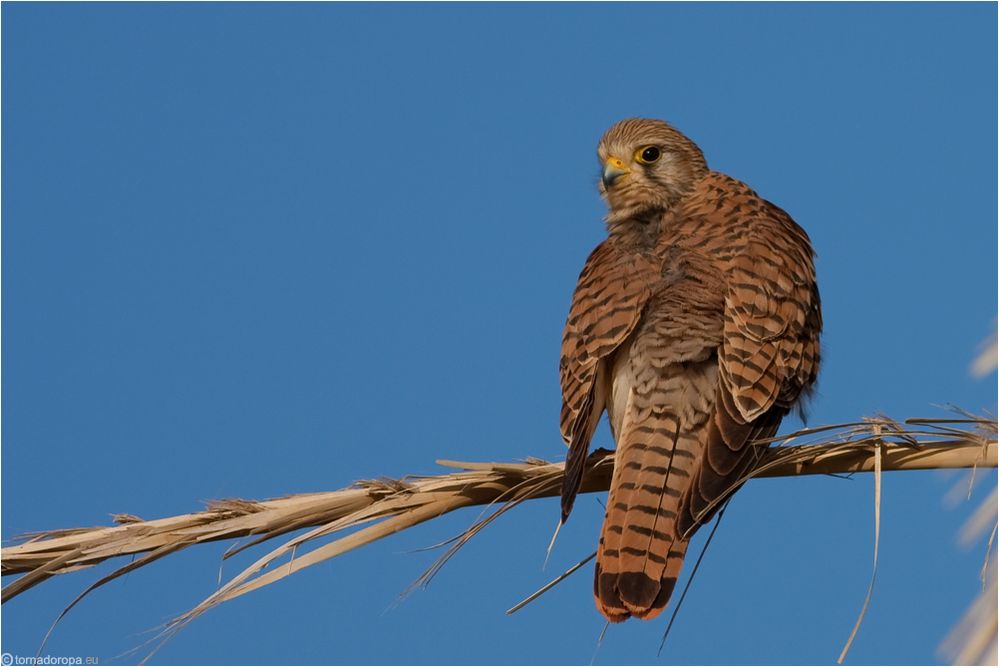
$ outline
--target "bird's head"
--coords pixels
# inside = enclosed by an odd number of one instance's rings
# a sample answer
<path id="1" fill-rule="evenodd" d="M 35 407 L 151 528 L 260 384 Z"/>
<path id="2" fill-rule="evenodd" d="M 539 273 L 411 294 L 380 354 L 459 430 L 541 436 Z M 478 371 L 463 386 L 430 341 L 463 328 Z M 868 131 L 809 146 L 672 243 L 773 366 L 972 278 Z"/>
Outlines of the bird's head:
<path id="1" fill-rule="evenodd" d="M 621 121 L 610 128 L 603 136 L 598 147 L 598 157 L 601 167 L 600 191 L 614 217 L 628 217 L 656 210 L 667 210 L 697 183 L 709 171 L 704 156 L 695 143 L 662 120 L 634 118 Z"/>

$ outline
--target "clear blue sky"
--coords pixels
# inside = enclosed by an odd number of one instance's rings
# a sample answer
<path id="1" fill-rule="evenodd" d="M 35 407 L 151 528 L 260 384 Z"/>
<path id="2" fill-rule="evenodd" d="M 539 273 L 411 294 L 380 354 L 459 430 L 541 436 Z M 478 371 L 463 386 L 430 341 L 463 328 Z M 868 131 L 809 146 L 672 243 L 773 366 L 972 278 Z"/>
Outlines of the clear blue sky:
<path id="1" fill-rule="evenodd" d="M 557 364 L 560 335 L 573 286 L 587 254 L 604 236 L 594 148 L 606 126 L 629 115 L 664 117 L 698 141 L 714 168 L 740 178 L 793 214 L 815 241 L 826 322 L 824 370 L 810 416 L 815 425 L 884 412 L 897 417 L 939 415 L 947 402 L 975 411 L 997 409 L 996 375 L 977 380 L 967 373 L 978 344 L 993 329 L 997 300 L 997 9 L 995 4 L 696 5 L 4 4 L 2 8 L 3 538 L 28 530 L 104 524 L 117 511 L 153 518 L 192 511 L 208 498 L 258 498 L 339 488 L 359 478 L 438 472 L 434 459 L 561 458 Z M 589 663 L 603 624 L 592 604 L 589 568 L 512 618 L 503 610 L 594 548 L 602 512 L 596 498 L 584 498 L 562 533 L 546 574 L 540 568 L 559 509 L 552 499 L 510 513 L 461 552 L 426 590 L 387 608 L 436 555 L 412 552 L 464 529 L 479 511 L 460 512 L 317 567 L 205 615 L 156 655 L 159 662 Z M 665 620 L 612 627 L 597 663 L 825 663 L 834 661 L 865 595 L 872 549 L 872 478 L 754 481 L 736 496 L 662 657 L 655 655 Z M 900 472 L 885 477 L 881 563 L 876 593 L 850 659 L 858 663 L 935 663 L 937 643 L 975 594 L 983 550 L 959 548 L 956 532 L 974 506 L 946 507 L 943 498 L 957 476 Z M 93 594 L 61 624 L 47 648 L 51 654 L 113 658 L 213 591 L 224 544 L 178 554 Z M 51 580 L 3 607 L 2 651 L 29 655 L 61 608 L 109 565 Z"/>

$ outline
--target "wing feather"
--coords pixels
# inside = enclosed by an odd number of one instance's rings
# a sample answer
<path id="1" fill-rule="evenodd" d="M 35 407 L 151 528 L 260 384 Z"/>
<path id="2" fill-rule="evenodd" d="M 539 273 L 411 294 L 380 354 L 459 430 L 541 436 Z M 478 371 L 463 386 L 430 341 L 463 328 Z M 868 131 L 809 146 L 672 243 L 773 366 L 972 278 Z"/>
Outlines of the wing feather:
<path id="1" fill-rule="evenodd" d="M 812 249 L 807 235 L 782 209 L 759 197 L 742 183 L 717 174 L 700 201 L 691 202 L 689 213 L 703 229 L 721 230 L 719 256 L 725 259 L 726 290 L 722 342 L 718 352 L 719 376 L 712 427 L 692 484 L 684 497 L 679 528 L 688 536 L 711 517 L 767 448 L 756 441 L 774 436 L 782 419 L 815 382 L 819 366 L 819 337 L 822 326 Z"/>
<path id="2" fill-rule="evenodd" d="M 584 466 L 591 438 L 605 406 L 603 382 L 599 382 L 602 372 L 602 362 L 624 342 L 635 328 L 650 297 L 650 291 L 660 267 L 653 257 L 623 250 L 607 239 L 591 253 L 579 277 L 564 331 L 560 362 L 560 380 L 562 389 L 561 432 L 569 448 L 562 491 L 562 521 L 568 517 L 583 478 Z"/>

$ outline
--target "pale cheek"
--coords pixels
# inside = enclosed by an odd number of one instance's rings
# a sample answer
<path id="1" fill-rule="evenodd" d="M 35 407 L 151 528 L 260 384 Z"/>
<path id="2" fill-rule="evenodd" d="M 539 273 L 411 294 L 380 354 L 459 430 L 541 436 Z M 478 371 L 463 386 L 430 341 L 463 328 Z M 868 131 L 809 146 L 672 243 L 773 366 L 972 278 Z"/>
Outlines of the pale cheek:
<path id="1" fill-rule="evenodd" d="M 662 166 L 658 174 L 658 179 L 667 184 L 677 181 L 681 174 L 681 169 L 679 164 L 673 159 L 668 159 Z"/>

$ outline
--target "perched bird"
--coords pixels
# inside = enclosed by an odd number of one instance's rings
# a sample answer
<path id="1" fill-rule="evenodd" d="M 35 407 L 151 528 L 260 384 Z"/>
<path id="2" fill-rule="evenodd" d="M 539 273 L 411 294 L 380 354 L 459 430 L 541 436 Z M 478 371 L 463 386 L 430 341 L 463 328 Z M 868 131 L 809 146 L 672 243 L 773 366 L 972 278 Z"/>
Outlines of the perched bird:
<path id="1" fill-rule="evenodd" d="M 613 476 L 598 548 L 594 588 L 597 608 L 611 622 L 653 618 L 666 607 L 679 575 L 690 537 L 730 496 L 767 446 L 756 441 L 773 437 L 782 419 L 814 384 L 819 366 L 819 343 L 822 321 L 810 239 L 788 214 L 735 179 L 709 169 L 699 146 L 665 122 L 651 119 L 627 119 L 611 127 L 600 141 L 601 194 L 608 204 L 607 237 L 590 255 L 577 282 L 563 336 L 560 365 L 562 394 L 561 429 L 569 448 L 562 491 L 562 521 L 566 521 L 581 485 L 588 448 L 601 415 L 606 411 L 616 444 Z"/>

